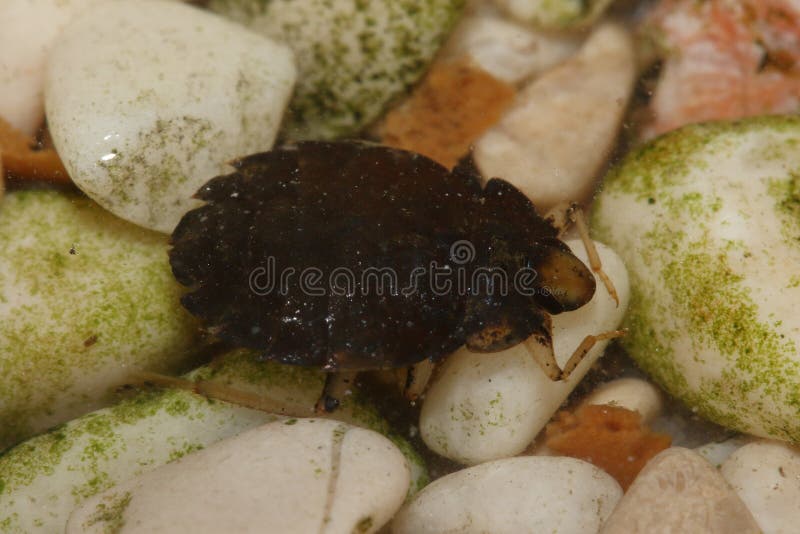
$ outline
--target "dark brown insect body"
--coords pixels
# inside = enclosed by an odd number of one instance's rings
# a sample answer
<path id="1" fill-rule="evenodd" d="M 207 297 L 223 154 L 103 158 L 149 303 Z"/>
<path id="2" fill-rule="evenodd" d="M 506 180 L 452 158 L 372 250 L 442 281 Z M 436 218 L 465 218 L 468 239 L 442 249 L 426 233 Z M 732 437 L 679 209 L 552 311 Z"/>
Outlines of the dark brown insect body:
<path id="1" fill-rule="evenodd" d="M 450 171 L 421 155 L 360 142 L 309 142 L 245 158 L 235 163 L 236 172 L 210 180 L 196 195 L 207 204 L 186 214 L 173 234 L 170 261 L 177 280 L 193 290 L 183 297 L 184 307 L 204 320 L 209 330 L 228 342 L 261 351 L 265 359 L 335 371 L 409 366 L 425 359 L 436 360 L 465 344 L 473 351 L 499 351 L 532 336 L 552 354 L 549 315 L 578 308 L 591 299 L 596 285 L 592 274 L 557 237 L 557 233 L 521 192 L 503 180 L 491 179 L 483 189 L 477 177 L 463 166 Z"/>

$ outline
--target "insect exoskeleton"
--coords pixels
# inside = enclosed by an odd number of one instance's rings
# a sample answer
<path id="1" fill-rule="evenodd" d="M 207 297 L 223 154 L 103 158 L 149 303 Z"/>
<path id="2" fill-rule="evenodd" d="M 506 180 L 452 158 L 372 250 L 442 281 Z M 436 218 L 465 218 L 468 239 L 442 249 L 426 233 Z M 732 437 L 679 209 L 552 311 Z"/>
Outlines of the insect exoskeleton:
<path id="1" fill-rule="evenodd" d="M 588 349 L 581 347 L 562 370 L 553 357 L 550 315 L 579 308 L 593 297 L 596 281 L 590 270 L 558 239 L 558 231 L 517 188 L 501 179 L 490 179 L 482 188 L 480 178 L 466 163 L 450 170 L 419 154 L 363 142 L 306 142 L 243 158 L 233 163 L 235 172 L 209 180 L 195 195 L 206 204 L 185 214 L 173 233 L 170 260 L 176 280 L 190 289 L 182 299 L 184 307 L 204 321 L 206 329 L 228 343 L 259 350 L 265 360 L 321 368 L 340 377 L 329 381 L 318 408 L 330 411 L 337 407 L 339 391 L 356 371 L 404 367 L 438 360 L 465 344 L 473 351 L 497 352 L 523 341 L 553 380 L 562 378 Z M 405 386 L 409 392 L 419 393 L 421 372 L 409 372 Z"/>

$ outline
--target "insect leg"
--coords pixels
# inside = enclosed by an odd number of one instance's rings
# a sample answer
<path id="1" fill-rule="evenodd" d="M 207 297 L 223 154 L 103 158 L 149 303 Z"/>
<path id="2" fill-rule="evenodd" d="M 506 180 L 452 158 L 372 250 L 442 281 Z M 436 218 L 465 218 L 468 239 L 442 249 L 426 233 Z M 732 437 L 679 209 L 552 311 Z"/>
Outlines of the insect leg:
<path id="1" fill-rule="evenodd" d="M 560 380 L 566 380 L 586 355 L 597 342 L 603 340 L 612 339 L 624 336 L 626 332 L 623 330 L 616 330 L 602 333 L 595 335 L 590 335 L 586 336 L 579 346 L 575 350 L 566 363 L 561 373 Z"/>
<path id="2" fill-rule="evenodd" d="M 399 383 L 403 396 L 410 401 L 414 401 L 422 394 L 426 387 L 432 374 L 434 367 L 434 363 L 428 358 L 412 366 L 402 369 L 398 373 Z"/>
<path id="3" fill-rule="evenodd" d="M 143 385 L 150 384 L 157 387 L 181 389 L 201 395 L 207 398 L 226 402 L 265 412 L 294 417 L 310 417 L 316 415 L 311 406 L 293 406 L 287 409 L 285 404 L 268 397 L 209 380 L 197 381 L 155 373 L 143 371 L 136 371 L 131 374 L 131 379 L 134 385 Z"/>
<path id="4" fill-rule="evenodd" d="M 357 372 L 353 371 L 339 371 L 327 373 L 324 387 L 321 395 L 315 406 L 315 410 L 317 414 L 333 413 L 341 404 L 341 399 L 345 396 L 355 380 Z"/>
<path id="5" fill-rule="evenodd" d="M 552 322 L 549 315 L 542 313 L 542 326 L 532 333 L 523 343 L 523 345 L 543 371 L 551 380 L 555 381 L 560 379 L 562 373 L 558 364 L 555 358 L 552 341 Z"/>

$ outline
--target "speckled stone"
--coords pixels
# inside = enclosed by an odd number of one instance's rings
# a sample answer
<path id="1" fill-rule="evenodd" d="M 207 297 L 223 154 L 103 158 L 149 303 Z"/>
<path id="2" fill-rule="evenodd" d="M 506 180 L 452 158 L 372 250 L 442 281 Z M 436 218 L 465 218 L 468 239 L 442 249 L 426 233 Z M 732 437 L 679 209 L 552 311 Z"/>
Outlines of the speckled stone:
<path id="1" fill-rule="evenodd" d="M 290 49 L 208 12 L 179 3 L 154 0 L 120 0 L 102 4 L 80 14 L 64 29 L 54 45 L 48 65 L 45 92 L 48 121 L 55 145 L 73 181 L 88 195 L 116 215 L 144 227 L 169 233 L 187 210 L 200 204 L 190 197 L 210 178 L 231 170 L 227 163 L 236 158 L 272 148 L 296 76 Z"/>
<path id="2" fill-rule="evenodd" d="M 663 136 L 631 153 L 607 178 L 593 208 L 593 234 L 613 247 L 624 260 L 631 277 L 631 301 L 625 323 L 630 333 L 621 341 L 639 366 L 670 393 L 713 422 L 749 434 L 800 443 L 800 277 L 795 266 L 800 264 L 800 178 L 795 170 L 800 168 L 800 119 L 787 115 L 691 126 Z"/>
<path id="3" fill-rule="evenodd" d="M 113 388 L 126 380 L 131 370 L 143 368 L 166 372 L 186 363 L 196 341 L 197 323 L 179 304 L 180 288 L 172 277 L 167 258 L 167 238 L 118 219 L 86 198 L 50 191 L 18 191 L 7 194 L 0 209 L 0 449 L 31 434 L 91 410 L 108 401 Z"/>
<path id="4" fill-rule="evenodd" d="M 291 46 L 296 56 L 299 74 L 297 89 L 292 99 L 283 135 L 292 140 L 333 138 L 352 135 L 377 118 L 387 104 L 406 90 L 421 76 L 462 12 L 466 0 L 383 0 L 377 1 L 347 0 L 211 0 L 208 7 L 258 32 Z"/>

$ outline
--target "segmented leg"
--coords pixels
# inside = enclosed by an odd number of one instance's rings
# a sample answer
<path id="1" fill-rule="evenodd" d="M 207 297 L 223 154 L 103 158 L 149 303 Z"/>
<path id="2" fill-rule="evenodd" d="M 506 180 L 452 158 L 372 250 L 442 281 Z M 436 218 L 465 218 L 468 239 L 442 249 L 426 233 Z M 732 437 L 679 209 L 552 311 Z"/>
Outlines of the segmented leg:
<path id="1" fill-rule="evenodd" d="M 555 358 L 552 342 L 552 322 L 549 315 L 542 313 L 542 325 L 523 342 L 523 345 L 543 371 L 553 381 L 559 380 L 561 373 L 560 368 Z"/>
<path id="2" fill-rule="evenodd" d="M 566 380 L 571 374 L 577 366 L 591 349 L 598 341 L 612 339 L 624 336 L 626 332 L 623 330 L 616 330 L 594 335 L 587 335 L 581 343 L 575 350 L 566 363 L 560 374 L 560 380 Z"/>
<path id="3" fill-rule="evenodd" d="M 625 335 L 625 331 L 621 330 L 612 331 L 586 336 L 567 361 L 562 370 L 559 366 L 554 353 L 552 341 L 552 322 L 548 315 L 542 324 L 542 328 L 535 332 L 523 342 L 523 345 L 547 376 L 553 381 L 566 380 L 597 341 L 616 338 Z"/>
<path id="4" fill-rule="evenodd" d="M 603 270 L 600 258 L 594 243 L 590 237 L 588 228 L 583 211 L 577 204 L 573 203 L 569 209 L 567 215 L 571 221 L 575 224 L 585 248 L 589 260 L 590 268 L 594 271 L 604 284 L 609 294 L 614 300 L 618 308 L 619 304 L 619 298 L 613 283 Z"/>
<path id="5" fill-rule="evenodd" d="M 414 365 L 400 370 L 399 369 L 398 375 L 401 391 L 404 397 L 410 401 L 415 401 L 424 391 L 432 375 L 434 367 L 434 363 L 430 359 L 426 359 Z"/>
<path id="6" fill-rule="evenodd" d="M 341 405 L 341 400 L 347 393 L 354 383 L 357 372 L 351 371 L 339 371 L 334 373 L 327 373 L 324 387 L 321 395 L 315 406 L 315 410 L 317 414 L 325 414 L 334 412 Z"/>
<path id="7" fill-rule="evenodd" d="M 294 417 L 310 417 L 315 415 L 314 408 L 310 404 L 307 408 L 296 406 L 289 410 L 282 404 L 270 398 L 211 381 L 195 381 L 144 371 L 139 371 L 131 373 L 131 380 L 136 384 L 149 384 L 160 387 L 180 389 L 187 390 L 211 399 L 223 401 L 253 409 L 270 413 Z"/>

